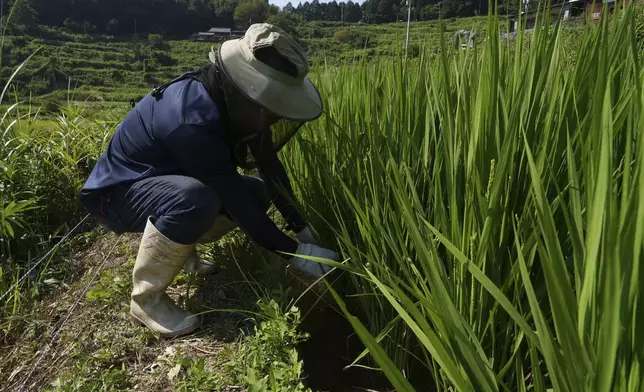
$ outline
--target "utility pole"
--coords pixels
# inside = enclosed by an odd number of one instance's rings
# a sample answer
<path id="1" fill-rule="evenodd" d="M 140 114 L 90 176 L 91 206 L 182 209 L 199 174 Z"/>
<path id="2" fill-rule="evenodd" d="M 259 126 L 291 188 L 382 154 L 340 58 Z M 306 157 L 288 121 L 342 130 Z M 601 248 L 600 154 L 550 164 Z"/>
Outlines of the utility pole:
<path id="1" fill-rule="evenodd" d="M 344 3 L 342 3 L 341 8 L 341 23 L 345 22 L 344 21 Z"/>
<path id="2" fill-rule="evenodd" d="M 411 0 L 407 0 L 408 12 L 407 30 L 406 37 L 406 43 L 405 47 L 406 55 L 407 57 L 409 45 L 410 32 L 410 28 L 411 8 Z"/>

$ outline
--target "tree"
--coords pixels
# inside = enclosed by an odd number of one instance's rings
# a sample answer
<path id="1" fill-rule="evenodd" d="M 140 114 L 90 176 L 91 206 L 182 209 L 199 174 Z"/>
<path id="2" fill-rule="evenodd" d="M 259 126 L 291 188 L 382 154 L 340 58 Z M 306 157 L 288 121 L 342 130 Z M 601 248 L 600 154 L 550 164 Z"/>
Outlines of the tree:
<path id="1" fill-rule="evenodd" d="M 192 13 L 203 14 L 212 11 L 213 3 L 209 0 L 189 0 L 187 4 L 187 10 Z"/>
<path id="2" fill-rule="evenodd" d="M 301 16 L 292 12 L 283 11 L 276 14 L 268 17 L 267 22 L 281 28 L 290 35 L 296 39 L 298 39 L 300 36 L 298 28 L 302 24 L 303 20 Z"/>
<path id="3" fill-rule="evenodd" d="M 377 14 L 381 19 L 381 21 L 388 22 L 392 22 L 396 20 L 396 11 L 395 6 L 396 2 L 393 0 L 380 0 L 380 1 L 377 7 Z"/>
<path id="4" fill-rule="evenodd" d="M 213 6 L 217 17 L 228 18 L 232 21 L 234 14 L 236 8 L 237 8 L 239 1 L 237 0 L 213 0 Z"/>
<path id="5" fill-rule="evenodd" d="M 312 9 L 312 19 L 310 20 L 325 20 L 325 12 L 324 10 L 325 6 L 321 4 L 320 4 L 319 0 L 313 0 L 310 5 Z"/>
<path id="6" fill-rule="evenodd" d="M 503 0 L 499 8 L 500 13 L 510 15 L 515 15 L 519 13 L 520 11 L 519 6 L 520 8 L 520 1 L 510 0 Z"/>
<path id="7" fill-rule="evenodd" d="M 362 9 L 364 13 L 365 20 L 369 23 L 374 23 L 378 22 L 377 19 L 377 15 L 378 11 L 377 10 L 379 2 L 379 0 L 366 0 L 362 5 Z"/>
<path id="8" fill-rule="evenodd" d="M 111 19 L 108 23 L 106 27 L 106 31 L 111 34 L 118 34 L 119 32 L 119 24 L 118 20 L 114 19 Z"/>
<path id="9" fill-rule="evenodd" d="M 420 9 L 420 16 L 422 20 L 427 20 L 438 19 L 440 16 L 440 6 L 437 4 L 429 4 L 431 5 L 426 5 Z"/>
<path id="10" fill-rule="evenodd" d="M 30 0 L 31 5 L 38 15 L 38 21 L 40 24 L 51 25 L 56 25 L 60 26 L 65 19 L 71 16 L 69 12 L 72 8 L 69 0 Z M 5 0 L 0 0 L 1 1 L 7 1 Z"/>
<path id="11" fill-rule="evenodd" d="M 269 4 L 266 0 L 1 0 L 5 6 L 5 15 L 11 5 L 16 4 L 16 11 L 10 29 L 26 33 L 37 32 L 40 25 L 53 26 L 64 26 L 75 32 L 127 35 L 137 32 L 143 37 L 150 33 L 159 33 L 167 37 L 184 38 L 195 32 L 218 26 L 232 27 L 236 21 L 242 27 L 251 22 L 263 22 L 273 15 L 279 15 L 278 8 Z M 307 21 L 325 20 L 332 21 L 382 23 L 395 21 L 397 16 L 406 17 L 406 0 L 366 0 L 361 4 L 353 0 L 307 0 L 296 5 L 288 2 L 281 11 L 298 15 Z M 412 0 L 413 11 L 423 19 L 434 18 L 439 9 L 442 17 L 470 16 L 476 12 L 486 13 L 487 0 Z M 499 4 L 506 10 L 520 1 L 501 0 Z M 528 4 L 538 4 L 535 0 Z"/>
<path id="12" fill-rule="evenodd" d="M 340 7 L 337 2 L 334 0 L 331 2 L 326 3 L 326 12 L 325 14 L 326 20 L 331 21 L 340 21 L 342 16 Z"/>
<path id="13" fill-rule="evenodd" d="M 57 77 L 56 77 L 58 66 L 58 62 L 56 57 L 54 56 L 49 56 L 47 61 L 46 68 L 47 73 L 50 79 L 50 87 L 52 91 L 56 89 L 57 85 Z"/>
<path id="14" fill-rule="evenodd" d="M 84 21 L 82 25 L 83 27 L 83 33 L 85 34 L 92 33 L 96 31 L 96 26 L 92 25 L 90 22 L 86 21 Z"/>
<path id="15" fill-rule="evenodd" d="M 235 9 L 234 18 L 236 25 L 245 26 L 247 27 L 251 24 L 265 22 L 269 14 L 269 4 L 264 0 L 242 0 Z"/>
<path id="16" fill-rule="evenodd" d="M 349 1 L 346 6 L 344 13 L 344 21 L 348 22 L 352 22 L 354 23 L 360 21 L 362 18 L 362 10 L 359 3 L 355 3 L 351 1 Z"/>
<path id="17" fill-rule="evenodd" d="M 6 22 L 7 29 L 12 32 L 17 33 L 25 33 L 38 27 L 37 20 L 38 13 L 33 8 L 30 0 L 10 0 L 7 5 L 8 5 L 7 10 L 12 12 L 10 19 L 3 21 L 3 27 Z"/>
<path id="18" fill-rule="evenodd" d="M 442 17 L 457 17 L 470 16 L 474 15 L 474 12 L 478 5 L 478 3 L 471 0 L 462 1 L 464 0 L 443 0 L 441 4 L 442 8 Z"/>
<path id="19" fill-rule="evenodd" d="M 284 6 L 283 11 L 286 12 L 292 13 L 296 10 L 294 6 L 293 6 L 291 2 L 289 2 Z"/>
<path id="20" fill-rule="evenodd" d="M 309 21 L 316 20 L 315 17 L 314 10 L 310 3 L 307 1 L 299 4 L 297 8 L 297 13 L 301 15 L 305 20 Z"/>
<path id="21" fill-rule="evenodd" d="M 151 45 L 158 48 L 162 46 L 163 46 L 163 36 L 160 34 L 149 34 L 148 36 L 148 40 Z"/>
<path id="22" fill-rule="evenodd" d="M 66 18 L 63 23 L 63 26 L 66 28 L 71 31 L 75 31 L 78 26 L 76 22 L 70 18 Z"/>

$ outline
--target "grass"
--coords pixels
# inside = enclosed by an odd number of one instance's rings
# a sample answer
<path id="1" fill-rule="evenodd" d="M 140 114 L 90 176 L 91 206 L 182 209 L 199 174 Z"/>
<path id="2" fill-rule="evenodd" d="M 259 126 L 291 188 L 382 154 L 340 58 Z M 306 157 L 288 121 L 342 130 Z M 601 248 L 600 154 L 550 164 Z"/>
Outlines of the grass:
<path id="1" fill-rule="evenodd" d="M 74 108 L 65 109 L 56 122 L 41 119 L 38 110 L 32 106 L 19 106 L 14 104 L 7 109 L 0 122 L 3 143 L 0 147 L 0 186 L 2 190 L 0 197 L 0 266 L 4 275 L 0 282 L 0 289 L 7 290 L 17 277 L 21 276 L 65 234 L 77 223 L 84 214 L 77 197 L 84 176 L 88 175 L 91 167 L 106 144 L 116 117 L 112 122 L 105 113 L 101 120 L 89 120 L 82 118 Z M 48 288 L 46 282 L 65 270 L 65 265 L 58 263 L 60 255 L 67 254 L 71 248 L 64 247 L 58 249 L 18 287 L 18 291 L 0 304 L 3 322 L 0 327 L 5 337 L 11 336 L 13 331 L 20 330 L 21 323 L 4 322 L 6 315 L 14 317 L 20 313 L 20 308 Z"/>
<path id="2" fill-rule="evenodd" d="M 217 275 L 201 279 L 180 273 L 168 292 L 174 299 L 193 312 L 202 314 L 204 328 L 198 333 L 182 339 L 161 339 L 146 329 L 131 324 L 127 316 L 131 286 L 131 272 L 138 247 L 138 236 L 128 234 L 122 238 L 97 279 L 64 326 L 61 321 L 86 287 L 90 278 L 106 257 L 117 239 L 116 235 L 97 229 L 77 238 L 73 252 L 64 253 L 64 261 L 68 266 L 66 274 L 59 274 L 45 295 L 29 297 L 29 302 L 21 306 L 18 313 L 3 319 L 13 321 L 15 326 L 0 340 L 0 350 L 4 354 L 0 360 L 0 390 L 17 390 L 42 354 L 42 359 L 28 383 L 30 390 L 64 391 L 83 390 L 117 391 L 128 390 L 157 390 L 169 387 L 178 391 L 237 391 L 239 385 L 267 385 L 275 391 L 300 390 L 302 364 L 294 350 L 294 344 L 306 337 L 297 330 L 300 312 L 289 305 L 290 295 L 273 295 L 276 301 L 258 302 L 254 289 L 280 290 L 276 282 L 288 282 L 282 277 L 283 269 L 265 254 L 249 244 L 239 233 L 232 233 L 222 243 L 201 249 L 204 257 L 217 261 L 221 270 Z M 52 333 L 60 326 L 62 331 L 45 354 L 43 345 L 52 339 Z"/>
<path id="3" fill-rule="evenodd" d="M 327 244 L 342 249 L 356 296 L 335 296 L 342 308 L 346 300 L 362 306 L 357 318 L 348 316 L 382 372 L 402 391 L 434 380 L 440 390 L 487 391 L 510 390 L 641 390 L 639 337 L 644 326 L 638 303 L 643 295 L 640 280 L 642 156 L 642 71 L 633 12 L 619 12 L 614 21 L 588 26 L 578 40 L 572 68 L 564 30 L 544 25 L 508 44 L 500 40 L 498 18 L 489 18 L 487 39 L 480 51 L 432 56 L 425 53 L 418 62 L 383 59 L 323 72 L 316 80 L 325 99 L 326 117 L 311 125 L 284 154 L 304 204 L 303 209 Z"/>

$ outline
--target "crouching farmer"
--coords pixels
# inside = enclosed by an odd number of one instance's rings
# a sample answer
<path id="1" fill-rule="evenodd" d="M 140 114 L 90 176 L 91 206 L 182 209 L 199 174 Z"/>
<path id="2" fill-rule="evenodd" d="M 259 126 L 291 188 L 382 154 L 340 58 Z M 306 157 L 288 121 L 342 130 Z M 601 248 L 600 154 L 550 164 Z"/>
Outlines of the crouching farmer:
<path id="1" fill-rule="evenodd" d="M 294 40 L 277 27 L 266 24 L 257 24 L 250 27 L 243 39 L 227 41 L 218 50 L 210 53 L 210 63 L 199 71 L 187 74 L 153 90 L 124 119 L 82 189 L 80 198 L 89 212 L 116 233 L 143 232 L 133 272 L 133 288 L 130 314 L 134 320 L 169 338 L 190 333 L 199 326 L 198 318 L 175 304 L 165 292 L 181 268 L 204 275 L 213 269 L 213 265 L 197 256 L 195 245 L 200 242 L 215 241 L 234 228 L 239 227 L 257 244 L 284 257 L 296 267 L 317 277 L 329 271 L 330 267 L 291 254 L 338 260 L 334 252 L 317 246 L 311 232 L 291 202 L 294 198 L 289 180 L 276 152 L 306 122 L 320 117 L 322 110 L 321 98 L 308 77 L 307 56 Z M 293 240 L 279 229 L 267 215 L 267 210 L 273 202 L 299 241 Z M 239 174 L 237 168 L 252 161 L 260 177 L 247 177 Z"/>

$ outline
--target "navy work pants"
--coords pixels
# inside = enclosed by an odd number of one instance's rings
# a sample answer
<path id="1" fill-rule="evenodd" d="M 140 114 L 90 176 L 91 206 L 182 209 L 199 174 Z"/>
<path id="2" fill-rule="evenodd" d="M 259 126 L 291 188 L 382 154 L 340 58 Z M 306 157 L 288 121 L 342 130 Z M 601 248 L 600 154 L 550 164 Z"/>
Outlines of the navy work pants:
<path id="1" fill-rule="evenodd" d="M 155 218 L 154 225 L 161 233 L 173 241 L 182 244 L 192 244 L 197 242 L 212 226 L 217 216 L 225 213 L 215 192 L 197 179 L 179 175 L 168 175 L 147 178 L 128 185 L 119 185 L 85 203 L 87 210 L 111 230 L 119 234 L 127 232 L 143 232 L 149 217 Z M 244 180 L 250 193 L 255 196 L 256 204 L 267 211 L 272 201 L 263 179 L 245 176 Z"/>

